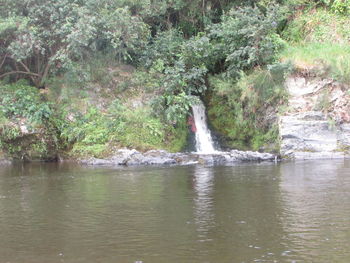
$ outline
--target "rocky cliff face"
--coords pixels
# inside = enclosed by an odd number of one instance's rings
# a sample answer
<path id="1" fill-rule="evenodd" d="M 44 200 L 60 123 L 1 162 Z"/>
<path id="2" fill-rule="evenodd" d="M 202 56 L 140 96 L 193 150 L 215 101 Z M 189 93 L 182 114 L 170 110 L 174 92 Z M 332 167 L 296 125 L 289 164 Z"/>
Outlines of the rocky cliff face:
<path id="1" fill-rule="evenodd" d="M 281 140 L 281 153 L 283 157 L 297 159 L 345 158 L 349 156 L 350 144 L 350 96 L 348 87 L 342 84 L 329 79 L 321 79 L 296 76 L 289 78 L 286 83 L 286 87 L 290 94 L 288 109 L 284 115 L 280 116 L 279 125 Z"/>

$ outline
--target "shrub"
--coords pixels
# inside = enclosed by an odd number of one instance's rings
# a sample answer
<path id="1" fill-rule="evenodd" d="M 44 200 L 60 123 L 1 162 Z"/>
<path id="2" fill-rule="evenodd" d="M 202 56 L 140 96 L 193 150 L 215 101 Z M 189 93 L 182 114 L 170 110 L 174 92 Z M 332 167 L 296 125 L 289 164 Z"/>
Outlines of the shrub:
<path id="1" fill-rule="evenodd" d="M 349 15 L 350 13 L 350 0 L 334 0 L 331 6 L 331 10 L 335 13 L 345 15 Z"/>
<path id="2" fill-rule="evenodd" d="M 210 36 L 214 39 L 216 52 L 220 53 L 226 64 L 229 75 L 238 78 L 240 70 L 247 70 L 259 65 L 264 65 L 272 62 L 275 58 L 276 52 L 283 48 L 283 42 L 276 33 L 277 28 L 282 18 L 282 15 L 277 7 L 271 7 L 264 13 L 256 7 L 246 7 L 239 9 L 232 9 L 228 14 L 223 16 L 222 23 L 212 26 L 210 30 Z"/>
<path id="3" fill-rule="evenodd" d="M 236 82 L 234 79 L 230 79 L 223 77 L 214 77 L 210 78 L 210 83 L 214 91 L 209 102 L 209 106 L 208 113 L 210 121 L 214 128 L 224 139 L 224 144 L 230 148 L 249 149 L 257 150 L 269 144 L 275 144 L 278 140 L 278 133 L 276 129 L 274 121 L 279 107 L 285 103 L 287 97 L 287 93 L 284 87 L 284 82 L 286 77 L 291 70 L 291 65 L 287 64 L 275 64 L 270 66 L 265 70 L 256 70 L 248 75 L 241 73 L 240 81 Z"/>
<path id="4" fill-rule="evenodd" d="M 0 103 L 0 108 L 2 112 L 2 115 L 8 119 L 17 119 L 24 118 L 28 119 L 29 123 L 36 124 L 42 124 L 46 122 L 51 117 L 52 113 L 51 105 L 47 102 L 43 101 L 40 94 L 38 90 L 34 87 L 29 86 L 21 82 L 17 82 L 19 83 L 8 85 L 1 85 L 0 88 L 1 92 Z"/>

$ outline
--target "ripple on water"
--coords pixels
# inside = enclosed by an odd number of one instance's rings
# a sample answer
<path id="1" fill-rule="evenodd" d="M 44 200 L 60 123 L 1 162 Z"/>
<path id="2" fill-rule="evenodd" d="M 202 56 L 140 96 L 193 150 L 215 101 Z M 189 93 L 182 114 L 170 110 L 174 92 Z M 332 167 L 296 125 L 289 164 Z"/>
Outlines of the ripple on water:
<path id="1" fill-rule="evenodd" d="M 24 171 L 22 166 L 0 170 L 0 262 L 25 263 L 55 263 L 60 261 L 92 263 L 137 262 L 167 263 L 184 262 L 192 263 L 205 262 L 350 262 L 349 236 L 350 228 L 350 175 L 350 161 L 323 161 L 274 164 L 245 164 L 227 167 L 221 166 L 208 167 L 200 166 L 160 167 L 111 169 L 40 165 L 30 165 Z"/>

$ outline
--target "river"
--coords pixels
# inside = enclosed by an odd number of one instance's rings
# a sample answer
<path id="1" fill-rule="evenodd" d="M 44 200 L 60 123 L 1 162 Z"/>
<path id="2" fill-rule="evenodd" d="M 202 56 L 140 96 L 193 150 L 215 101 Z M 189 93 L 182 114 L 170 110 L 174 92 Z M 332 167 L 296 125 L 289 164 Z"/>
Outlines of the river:
<path id="1" fill-rule="evenodd" d="M 63 262 L 102 263 L 178 263 L 275 262 L 350 262 L 350 161 L 339 160 L 335 161 L 316 161 L 251 164 L 207 167 L 203 166 L 113 168 L 91 168 L 65 164 L 29 164 L 0 167 L 0 263 L 59 263 Z"/>

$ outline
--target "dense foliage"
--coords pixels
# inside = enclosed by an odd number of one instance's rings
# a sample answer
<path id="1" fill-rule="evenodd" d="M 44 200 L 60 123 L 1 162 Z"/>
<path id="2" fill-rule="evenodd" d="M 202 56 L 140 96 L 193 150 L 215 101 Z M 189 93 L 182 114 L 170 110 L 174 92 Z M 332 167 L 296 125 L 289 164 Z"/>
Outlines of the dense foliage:
<path id="1" fill-rule="evenodd" d="M 320 61 L 333 77 L 348 83 L 349 67 L 346 52 L 341 53 L 349 39 L 349 1 L 338 0 L 176 0 L 0 0 L 0 87 L 2 96 L 0 100 L 0 123 L 19 123 L 23 120 L 33 124 L 49 122 L 55 132 L 55 137 L 65 148 L 82 155 L 90 154 L 99 156 L 109 150 L 110 145 L 132 147 L 141 149 L 164 148 L 175 151 L 184 147 L 188 131 L 185 123 L 191 107 L 200 97 L 208 102 L 210 123 L 224 139 L 229 147 L 260 149 L 265 144 L 278 138 L 272 121 L 265 117 L 269 114 L 276 116 L 279 107 L 287 99 L 282 84 L 291 67 L 289 63 L 280 62 L 289 60 L 298 68 L 298 60 L 313 63 Z M 140 106 L 131 106 L 135 101 L 144 99 Z M 340 61 L 335 61 L 334 54 L 341 57 Z"/>

